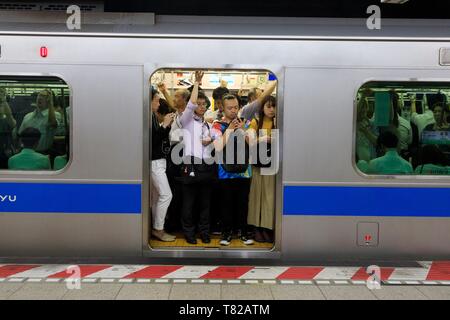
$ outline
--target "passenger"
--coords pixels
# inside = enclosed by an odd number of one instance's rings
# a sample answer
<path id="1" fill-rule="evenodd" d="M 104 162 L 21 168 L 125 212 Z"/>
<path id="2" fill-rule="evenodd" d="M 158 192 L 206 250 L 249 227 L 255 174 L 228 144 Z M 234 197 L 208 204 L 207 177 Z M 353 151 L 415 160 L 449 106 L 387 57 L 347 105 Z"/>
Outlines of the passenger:
<path id="1" fill-rule="evenodd" d="M 218 164 L 218 175 L 221 192 L 221 198 L 220 202 L 222 229 L 222 234 L 220 244 L 226 246 L 230 245 L 232 239 L 233 223 L 240 239 L 244 244 L 249 245 L 254 243 L 253 239 L 248 238 L 247 229 L 248 204 L 250 187 L 251 169 L 250 165 L 242 165 L 245 171 L 233 172 L 226 171 L 223 164 Z M 211 133 L 216 153 L 223 151 L 229 140 L 231 134 L 245 135 L 246 123 L 237 117 L 239 108 L 238 101 L 234 95 L 226 94 L 222 99 L 224 116 L 222 120 L 214 122 Z M 235 153 L 239 153 L 243 150 L 236 150 Z"/>
<path id="2" fill-rule="evenodd" d="M 399 150 L 402 155 L 406 153 L 412 143 L 413 139 L 412 129 L 410 121 L 407 120 L 401 116 L 400 98 L 398 94 L 392 91 L 391 92 L 391 100 L 393 112 L 393 125 L 397 132 L 399 140 Z"/>
<path id="3" fill-rule="evenodd" d="M 213 162 L 211 154 L 212 144 L 209 127 L 204 121 L 203 117 L 206 111 L 207 105 L 207 99 L 203 92 L 199 92 L 199 86 L 201 83 L 204 73 L 196 70 L 195 75 L 195 81 L 190 100 L 180 119 L 183 130 L 184 156 L 184 163 L 182 167 L 182 204 L 182 228 L 187 242 L 191 244 L 197 244 L 195 233 L 196 227 L 194 220 L 194 208 L 199 211 L 198 222 L 198 229 L 202 242 L 207 244 L 211 242 L 210 235 L 210 219 L 209 221 L 211 189 L 210 182 L 214 177 Z"/>
<path id="4" fill-rule="evenodd" d="M 385 155 L 381 157 L 374 159 L 370 161 L 368 171 L 367 173 L 372 174 L 412 174 L 413 170 L 411 164 L 407 161 L 400 157 L 397 150 L 399 141 L 395 133 L 388 131 L 384 131 L 378 138 L 377 142 L 379 146 L 384 151 Z"/>
<path id="5" fill-rule="evenodd" d="M 375 157 L 375 149 L 377 138 L 373 131 L 372 125 L 367 115 L 368 107 L 368 103 L 366 98 L 361 98 L 357 105 L 357 121 L 356 144 L 356 154 L 359 160 L 369 161 Z"/>
<path id="6" fill-rule="evenodd" d="M 255 231 L 254 239 L 258 242 L 264 242 L 273 243 L 274 237 L 273 231 L 274 229 L 275 205 L 275 175 L 261 175 L 261 166 L 257 164 L 252 166 L 252 178 L 249 199 L 248 224 L 254 227 Z M 276 112 L 276 99 L 271 95 L 269 99 L 260 110 L 258 118 L 253 119 L 250 125 L 251 129 L 255 130 L 258 144 L 266 144 L 270 145 L 272 137 L 271 130 L 276 128 L 275 120 Z"/>
<path id="7" fill-rule="evenodd" d="M 23 130 L 19 138 L 23 148 L 21 152 L 11 157 L 8 162 L 8 168 L 12 170 L 51 170 L 50 160 L 48 156 L 42 154 L 35 151 L 35 149 L 40 141 L 41 135 L 40 131 L 38 129 L 29 127 Z"/>
<path id="8" fill-rule="evenodd" d="M 20 136 L 25 129 L 30 127 L 38 129 L 41 134 L 39 143 L 35 150 L 41 153 L 48 153 L 51 146 L 52 146 L 55 133 L 62 119 L 60 113 L 56 112 L 55 111 L 53 103 L 52 94 L 50 90 L 44 90 L 38 93 L 35 111 L 26 114 L 21 124 L 18 134 Z"/>
<path id="9" fill-rule="evenodd" d="M 169 106 L 171 112 L 175 109 L 175 119 L 171 126 L 169 136 L 170 146 L 171 150 L 167 159 L 167 166 L 166 173 L 173 197 L 167 212 L 167 217 L 165 225 L 166 230 L 170 232 L 180 231 L 181 227 L 180 223 L 181 219 L 182 193 L 182 187 L 179 181 L 175 180 L 180 176 L 181 166 L 173 162 L 170 155 L 177 145 L 182 142 L 182 135 L 181 124 L 179 120 L 185 108 L 190 95 L 189 91 L 185 89 L 176 90 L 173 98 L 169 93 L 164 83 L 160 83 L 158 86 L 159 91 L 163 94 Z M 178 156 L 182 157 L 181 151 Z"/>
<path id="10" fill-rule="evenodd" d="M 425 131 L 448 131 L 450 130 L 450 126 L 447 122 L 447 121 L 445 117 L 445 107 L 442 103 L 438 103 L 433 106 L 432 110 L 433 110 L 434 123 L 433 124 L 429 124 L 424 130 Z"/>
<path id="11" fill-rule="evenodd" d="M 448 167 L 448 161 L 446 155 L 441 151 L 437 145 L 425 145 L 422 147 L 421 158 L 421 164 L 416 168 L 415 173 L 421 175 L 450 175 L 450 167 Z"/>
<path id="12" fill-rule="evenodd" d="M 9 105 L 7 101 L 6 89 L 0 87 L 0 169 L 8 169 L 8 160 L 14 153 L 12 134 L 13 131 L 16 126 L 16 121 L 13 116 Z"/>
<path id="13" fill-rule="evenodd" d="M 248 101 L 247 103 L 249 104 L 255 101 L 262 95 L 263 92 L 264 91 L 256 87 L 255 87 L 251 89 L 250 89 L 247 96 Z"/>
<path id="14" fill-rule="evenodd" d="M 54 162 L 54 170 L 58 170 L 62 169 L 66 166 L 68 161 L 67 156 L 67 154 L 64 155 L 55 157 Z"/>
<path id="15" fill-rule="evenodd" d="M 250 101 L 241 109 L 239 114 L 239 118 L 243 118 L 247 120 L 251 120 L 262 108 L 264 104 L 269 98 L 275 89 L 277 85 L 277 81 L 271 81 L 267 86 L 266 90 L 259 94 L 255 93 L 254 98 L 252 97 Z"/>
<path id="16" fill-rule="evenodd" d="M 414 95 L 410 95 L 411 107 L 411 122 L 412 122 L 416 125 L 418 129 L 419 139 L 421 139 L 422 135 L 422 133 L 427 126 L 435 123 L 433 112 L 427 108 L 422 114 L 418 114 L 417 112 L 416 103 L 416 96 Z"/>
<path id="17" fill-rule="evenodd" d="M 207 123 L 212 124 L 214 120 L 215 121 L 219 121 L 223 118 L 223 113 L 222 98 L 224 95 L 229 93 L 229 91 L 226 87 L 220 86 L 213 90 L 212 96 L 214 101 L 214 110 L 208 109 L 205 114 L 205 119 Z"/>
<path id="18" fill-rule="evenodd" d="M 170 113 L 164 116 L 164 119 L 161 125 L 158 121 L 156 116 L 159 106 L 159 101 L 160 97 L 157 91 L 152 88 L 152 93 L 151 108 L 152 130 L 151 134 L 152 140 L 151 151 L 151 171 L 152 191 L 153 195 L 152 200 L 152 215 L 153 221 L 152 225 L 153 229 L 151 234 L 158 239 L 165 242 L 170 242 L 175 241 L 176 237 L 165 232 L 164 229 L 164 225 L 167 212 L 169 206 L 172 198 L 172 194 L 166 174 L 166 151 L 164 147 L 166 140 L 169 145 L 168 139 L 169 139 L 170 126 L 175 118 L 175 113 Z"/>

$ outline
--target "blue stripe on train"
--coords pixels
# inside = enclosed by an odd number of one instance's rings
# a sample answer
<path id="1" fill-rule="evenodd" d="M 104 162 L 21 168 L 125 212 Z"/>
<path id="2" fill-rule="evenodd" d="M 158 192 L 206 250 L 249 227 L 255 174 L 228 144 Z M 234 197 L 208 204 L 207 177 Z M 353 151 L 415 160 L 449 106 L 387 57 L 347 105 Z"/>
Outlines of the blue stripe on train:
<path id="1" fill-rule="evenodd" d="M 141 214 L 141 184 L 76 184 L 54 183 L 0 183 L 0 212 L 35 212 L 58 213 L 103 213 L 126 214 Z"/>
<path id="2" fill-rule="evenodd" d="M 284 186 L 284 215 L 307 215 L 330 216 L 381 216 L 404 217 L 450 217 L 450 188 L 418 188 L 384 187 L 306 186 Z"/>

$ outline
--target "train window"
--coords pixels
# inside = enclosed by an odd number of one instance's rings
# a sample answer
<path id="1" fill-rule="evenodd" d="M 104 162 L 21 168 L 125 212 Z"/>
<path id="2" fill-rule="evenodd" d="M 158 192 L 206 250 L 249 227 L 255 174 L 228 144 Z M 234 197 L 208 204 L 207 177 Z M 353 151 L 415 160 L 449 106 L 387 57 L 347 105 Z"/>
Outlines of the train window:
<path id="1" fill-rule="evenodd" d="M 231 154 L 231 146 L 225 142 L 225 130 L 230 126 L 243 128 L 236 131 L 248 140 L 243 141 L 242 146 L 253 146 L 258 142 L 269 144 L 276 136 L 276 77 L 268 70 L 216 70 L 160 69 L 151 76 L 152 145 L 151 156 L 152 214 L 150 247 L 155 248 L 182 248 L 237 249 L 268 250 L 273 247 L 275 224 L 275 175 L 264 175 L 263 163 L 244 162 L 236 165 L 220 162 L 219 152 Z M 255 131 L 253 145 L 249 137 Z M 246 158 L 246 152 L 242 152 L 242 159 Z"/>
<path id="2" fill-rule="evenodd" d="M 355 157 L 355 163 L 358 170 L 365 174 L 372 175 L 417 175 L 446 176 L 450 175 L 450 111 L 449 107 L 450 83 L 434 82 L 371 82 L 365 84 L 359 89 L 356 100 Z"/>
<path id="3" fill-rule="evenodd" d="M 70 91 L 68 86 L 61 78 L 45 76 L 0 76 L 0 170 L 36 171 L 56 171 L 64 168 L 67 164 L 69 157 L 70 119 L 71 113 L 70 98 Z"/>

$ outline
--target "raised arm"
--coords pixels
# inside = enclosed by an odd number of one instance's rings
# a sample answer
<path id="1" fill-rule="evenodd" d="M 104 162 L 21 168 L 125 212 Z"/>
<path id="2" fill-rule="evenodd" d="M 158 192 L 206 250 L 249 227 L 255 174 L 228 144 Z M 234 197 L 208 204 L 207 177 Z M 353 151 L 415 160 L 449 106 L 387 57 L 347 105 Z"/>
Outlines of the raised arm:
<path id="1" fill-rule="evenodd" d="M 268 85 L 267 87 L 257 100 L 258 100 L 261 105 L 263 105 L 274 91 L 277 85 L 277 81 L 271 81 Z"/>
<path id="2" fill-rule="evenodd" d="M 175 104 L 173 98 L 169 93 L 166 86 L 163 82 L 162 82 L 158 84 L 158 88 L 159 90 L 163 95 L 168 104 L 171 109 L 175 109 Z"/>
<path id="3" fill-rule="evenodd" d="M 277 81 L 272 81 L 258 99 L 251 103 L 245 106 L 242 110 L 241 115 L 246 119 L 252 119 L 258 112 L 261 107 L 262 109 L 262 107 L 269 97 L 273 92 L 276 87 L 277 83 Z"/>
<path id="4" fill-rule="evenodd" d="M 197 107 L 197 103 L 199 88 L 200 83 L 201 85 L 202 78 L 204 73 L 200 71 L 196 71 L 195 74 L 195 81 L 191 96 L 186 108 L 180 118 L 180 123 L 182 124 L 183 128 L 188 122 L 193 121 L 193 118 L 194 112 Z"/>
<path id="5" fill-rule="evenodd" d="M 195 80 L 193 89 L 191 94 L 190 101 L 192 104 L 196 105 L 197 103 L 198 93 L 199 91 L 199 87 L 202 81 L 203 75 L 204 77 L 204 72 L 200 71 L 195 71 Z"/>

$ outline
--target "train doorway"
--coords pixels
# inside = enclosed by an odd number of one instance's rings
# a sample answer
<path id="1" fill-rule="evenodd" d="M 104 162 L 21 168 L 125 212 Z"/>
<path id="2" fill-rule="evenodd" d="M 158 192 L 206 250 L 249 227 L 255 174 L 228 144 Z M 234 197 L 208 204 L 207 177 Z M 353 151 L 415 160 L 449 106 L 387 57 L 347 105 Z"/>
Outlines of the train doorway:
<path id="1" fill-rule="evenodd" d="M 277 185 L 281 183 L 281 176 L 278 171 L 279 155 L 278 107 L 277 77 L 267 70 L 193 69 L 157 69 L 150 77 L 149 120 L 150 141 L 149 193 L 148 242 L 151 249 L 186 250 L 198 249 L 271 251 L 278 236 L 276 226 L 281 223 L 281 213 L 276 201 L 280 196 Z M 229 128 L 234 122 L 239 128 L 232 133 L 242 132 L 244 137 L 244 149 L 236 148 L 236 155 L 245 154 L 238 159 L 244 159 L 245 166 L 235 172 L 222 153 L 229 153 L 231 138 L 225 137 Z M 213 171 L 203 183 L 198 181 L 206 162 Z M 201 129 L 201 138 L 197 138 L 194 128 L 197 124 Z M 203 150 L 199 156 L 195 149 Z M 219 151 L 220 141 L 224 149 Z M 208 162 L 209 154 L 213 160 Z"/>

